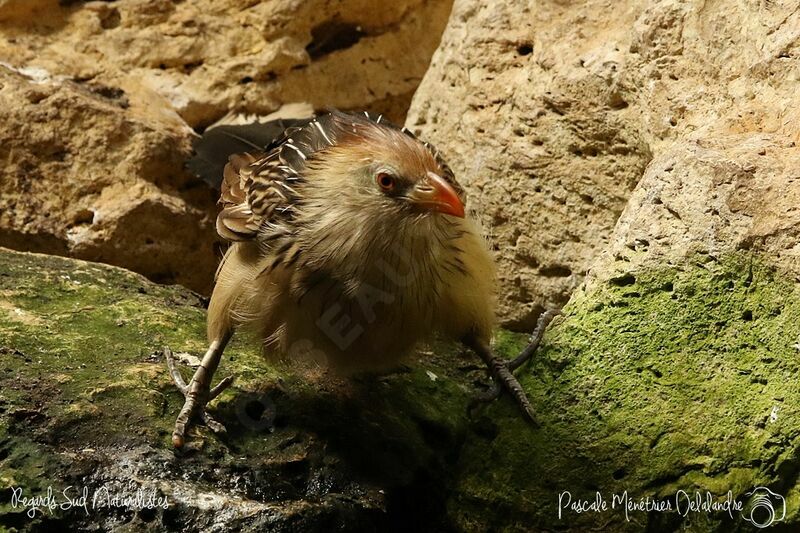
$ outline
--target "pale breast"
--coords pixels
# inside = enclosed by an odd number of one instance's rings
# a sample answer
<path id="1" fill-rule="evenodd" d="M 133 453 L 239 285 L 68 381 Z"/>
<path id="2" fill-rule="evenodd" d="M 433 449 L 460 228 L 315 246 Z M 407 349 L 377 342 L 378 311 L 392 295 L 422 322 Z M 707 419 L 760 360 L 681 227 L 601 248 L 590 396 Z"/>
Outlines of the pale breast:
<path id="1" fill-rule="evenodd" d="M 348 254 L 328 256 L 329 249 L 306 249 L 293 264 L 288 295 L 280 310 L 282 323 L 274 344 L 285 355 L 291 357 L 298 347 L 322 351 L 332 366 L 347 369 L 384 368 L 397 363 L 419 341 L 442 329 L 442 325 L 451 309 L 445 309 L 445 302 L 451 302 L 452 283 L 463 283 L 470 272 L 463 258 L 462 240 L 465 233 L 459 224 L 448 223 L 429 232 L 416 232 L 412 237 L 396 231 L 397 238 L 372 245 L 340 243 L 339 250 L 348 250 Z"/>

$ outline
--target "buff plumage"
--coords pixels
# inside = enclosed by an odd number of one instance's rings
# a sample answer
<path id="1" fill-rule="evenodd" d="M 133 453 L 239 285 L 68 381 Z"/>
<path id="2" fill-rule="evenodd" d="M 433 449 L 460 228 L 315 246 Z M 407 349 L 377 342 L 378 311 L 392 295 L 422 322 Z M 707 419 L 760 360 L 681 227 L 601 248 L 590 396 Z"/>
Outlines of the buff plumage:
<path id="1" fill-rule="evenodd" d="M 437 333 L 469 345 L 489 364 L 492 374 L 510 390 L 530 415 L 530 405 L 510 372 L 488 350 L 493 323 L 493 265 L 478 226 L 464 213 L 465 193 L 437 149 L 377 117 L 331 113 L 290 128 L 262 150 L 232 155 L 224 170 L 217 227 L 220 236 L 232 242 L 220 265 L 209 307 L 208 336 L 211 345 L 191 383 L 185 383 L 168 356 L 173 376 L 187 398 L 172 440 L 180 447 L 191 418 L 199 417 L 216 430 L 222 427 L 205 413 L 205 406 L 230 380 L 212 389 L 210 383 L 225 344 L 238 327 L 252 328 L 261 336 L 268 359 L 289 359 L 312 352 L 322 353 L 333 369 L 345 371 L 389 368 L 409 353 L 418 342 Z"/>

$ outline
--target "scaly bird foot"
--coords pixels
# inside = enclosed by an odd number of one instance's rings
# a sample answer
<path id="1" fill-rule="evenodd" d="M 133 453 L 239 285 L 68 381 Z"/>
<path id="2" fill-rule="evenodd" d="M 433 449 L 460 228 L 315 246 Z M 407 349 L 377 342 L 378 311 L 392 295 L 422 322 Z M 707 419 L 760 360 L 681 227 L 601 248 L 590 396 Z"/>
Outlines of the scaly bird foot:
<path id="1" fill-rule="evenodd" d="M 538 425 L 533 408 L 521 385 L 512 372 L 531 359 L 538 347 L 548 326 L 557 315 L 561 314 L 560 310 L 548 310 L 540 315 L 535 329 L 531 336 L 529 343 L 515 359 L 508 361 L 500 359 L 493 354 L 489 348 L 478 345 L 473 345 L 473 349 L 483 358 L 489 368 L 494 384 L 488 391 L 477 395 L 470 403 L 468 408 L 470 412 L 477 404 L 496 400 L 504 390 L 510 393 L 512 397 L 526 416 L 533 424 Z"/>
<path id="2" fill-rule="evenodd" d="M 185 381 L 177 367 L 174 355 L 168 347 L 164 347 L 163 351 L 171 376 L 177 387 L 183 394 L 185 398 L 185 403 L 176 420 L 172 438 L 173 445 L 177 448 L 182 448 L 186 439 L 186 433 L 194 419 L 198 419 L 215 433 L 223 435 L 226 431 L 225 426 L 213 418 L 206 411 L 207 404 L 233 383 L 234 379 L 231 375 L 221 381 L 214 387 L 210 388 L 211 373 L 201 364 L 188 384 Z"/>

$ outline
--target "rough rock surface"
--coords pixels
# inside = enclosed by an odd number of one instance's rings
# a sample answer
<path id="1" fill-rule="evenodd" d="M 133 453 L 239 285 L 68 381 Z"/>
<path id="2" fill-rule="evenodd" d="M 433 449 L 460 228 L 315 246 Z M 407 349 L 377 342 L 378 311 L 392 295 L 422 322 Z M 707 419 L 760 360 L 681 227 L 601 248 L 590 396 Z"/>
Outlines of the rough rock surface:
<path id="1" fill-rule="evenodd" d="M 465 377 L 476 361 L 450 350 L 414 369 L 340 384 L 317 379 L 312 368 L 302 373 L 269 368 L 256 351 L 257 341 L 237 338 L 227 351 L 220 372 L 237 375 L 237 383 L 217 401 L 217 412 L 230 432 L 222 442 L 202 427 L 185 454 L 177 455 L 170 444 L 172 422 L 184 399 L 169 380 L 160 347 L 169 344 L 177 354 L 204 352 L 204 312 L 199 298 L 180 287 L 157 286 L 131 271 L 59 257 L 0 250 L 0 527 L 27 531 L 130 528 L 157 531 L 245 531 L 419 530 L 420 524 L 436 527 L 444 521 L 445 492 L 452 452 L 467 430 Z M 67 486 L 90 489 L 88 514 L 81 506 L 26 516 L 27 509 L 11 505 L 14 488 L 24 488 L 24 496 L 45 495 L 49 485 L 59 499 Z M 137 489 L 167 498 L 168 507 L 140 511 L 101 502 L 92 509 L 92 496 L 105 488 L 117 496 L 134 496 Z"/>
<path id="2" fill-rule="evenodd" d="M 4 162 L 0 175 L 0 244 L 16 248 L 68 255 L 125 266 L 163 282 L 178 282 L 197 290 L 207 290 L 215 268 L 213 213 L 215 200 L 210 192 L 195 185 L 184 171 L 184 161 L 190 153 L 190 130 L 176 115 L 163 108 L 151 108 L 146 117 L 130 113 L 124 96 L 104 87 L 92 87 L 52 78 L 37 70 L 16 71 L 0 66 L 0 157 Z"/>
<path id="3" fill-rule="evenodd" d="M 645 170 L 695 143 L 714 145 L 723 153 L 728 136 L 738 147 L 765 142 L 772 147 L 770 167 L 791 167 L 800 137 L 800 93 L 796 90 L 800 72 L 800 10 L 796 2 L 594 1 L 580 3 L 516 0 L 489 3 L 472 0 L 457 0 L 441 45 L 413 101 L 407 124 L 436 143 L 468 186 L 472 205 L 490 233 L 500 267 L 501 317 L 506 324 L 528 329 L 543 307 L 563 304 L 608 242 L 616 220 Z"/>
<path id="4" fill-rule="evenodd" d="M 374 3 L 356 0 L 338 2 L 285 0 L 173 2 L 167 0 L 99 2 L 5 0 L 0 3 L 0 125 L 0 246 L 67 255 L 124 266 L 160 282 L 178 282 L 200 292 L 208 292 L 218 258 L 213 228 L 214 194 L 192 179 L 184 169 L 193 133 L 232 112 L 266 115 L 290 103 L 305 102 L 314 107 L 367 108 L 386 113 L 401 124 L 413 92 L 422 77 L 445 24 L 451 4 L 448 0 L 405 0 L 377 8 Z"/>
<path id="5" fill-rule="evenodd" d="M 701 256 L 713 261 L 736 251 L 756 253 L 764 263 L 773 267 L 790 280 L 800 281 L 800 153 L 794 142 L 780 135 L 764 134 L 735 134 L 675 144 L 652 162 L 620 218 L 609 246 L 592 266 L 584 290 L 591 291 L 596 283 L 637 271 L 670 267 L 679 268 Z"/>
<path id="6" fill-rule="evenodd" d="M 6 0 L 0 4 L 0 59 L 16 66 L 40 67 L 51 73 L 124 90 L 132 109 L 149 107 L 154 99 L 164 99 L 192 128 L 211 124 L 231 111 L 268 115 L 287 102 L 309 101 L 314 107 L 367 108 L 383 112 L 402 122 L 412 95 L 422 77 L 437 46 L 451 7 L 451 0 L 406 0 L 377 4 L 368 0 L 243 0 L 176 2 L 169 0 L 124 0 L 108 2 Z"/>

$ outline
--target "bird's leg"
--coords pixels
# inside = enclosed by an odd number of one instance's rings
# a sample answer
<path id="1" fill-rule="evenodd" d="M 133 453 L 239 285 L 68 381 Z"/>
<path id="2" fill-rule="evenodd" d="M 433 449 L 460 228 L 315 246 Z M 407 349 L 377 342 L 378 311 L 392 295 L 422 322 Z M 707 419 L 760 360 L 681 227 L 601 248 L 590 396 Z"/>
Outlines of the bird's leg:
<path id="1" fill-rule="evenodd" d="M 170 373 L 177 387 L 185 395 L 185 403 L 176 420 L 172 438 L 173 444 L 176 448 L 181 448 L 184 444 L 187 430 L 194 418 L 198 418 L 216 433 L 225 433 L 225 427 L 206 412 L 206 404 L 215 398 L 224 390 L 233 383 L 234 378 L 229 376 L 218 383 L 215 387 L 211 388 L 211 382 L 213 375 L 217 368 L 224 349 L 231 337 L 232 333 L 227 333 L 221 337 L 212 341 L 198 368 L 188 384 L 184 380 L 175 364 L 174 356 L 169 348 L 164 347 L 164 353 Z"/>
<path id="2" fill-rule="evenodd" d="M 529 343 L 516 358 L 509 363 L 509 367 L 511 371 L 515 370 L 531 358 L 538 348 L 547 328 L 554 318 L 562 312 L 557 309 L 551 309 L 542 313 L 537 320 L 537 324 L 530 338 Z"/>
<path id="3" fill-rule="evenodd" d="M 475 351 L 487 365 L 494 381 L 492 388 L 479 396 L 470 404 L 470 408 L 480 402 L 492 401 L 498 398 L 504 389 L 510 393 L 516 402 L 531 421 L 536 424 L 533 409 L 522 387 L 512 372 L 529 360 L 536 351 L 547 327 L 561 311 L 555 310 L 548 310 L 540 315 L 535 329 L 531 336 L 529 343 L 516 358 L 510 361 L 502 360 L 494 354 L 487 342 L 481 340 L 474 337 L 469 337 L 463 342 Z"/>

